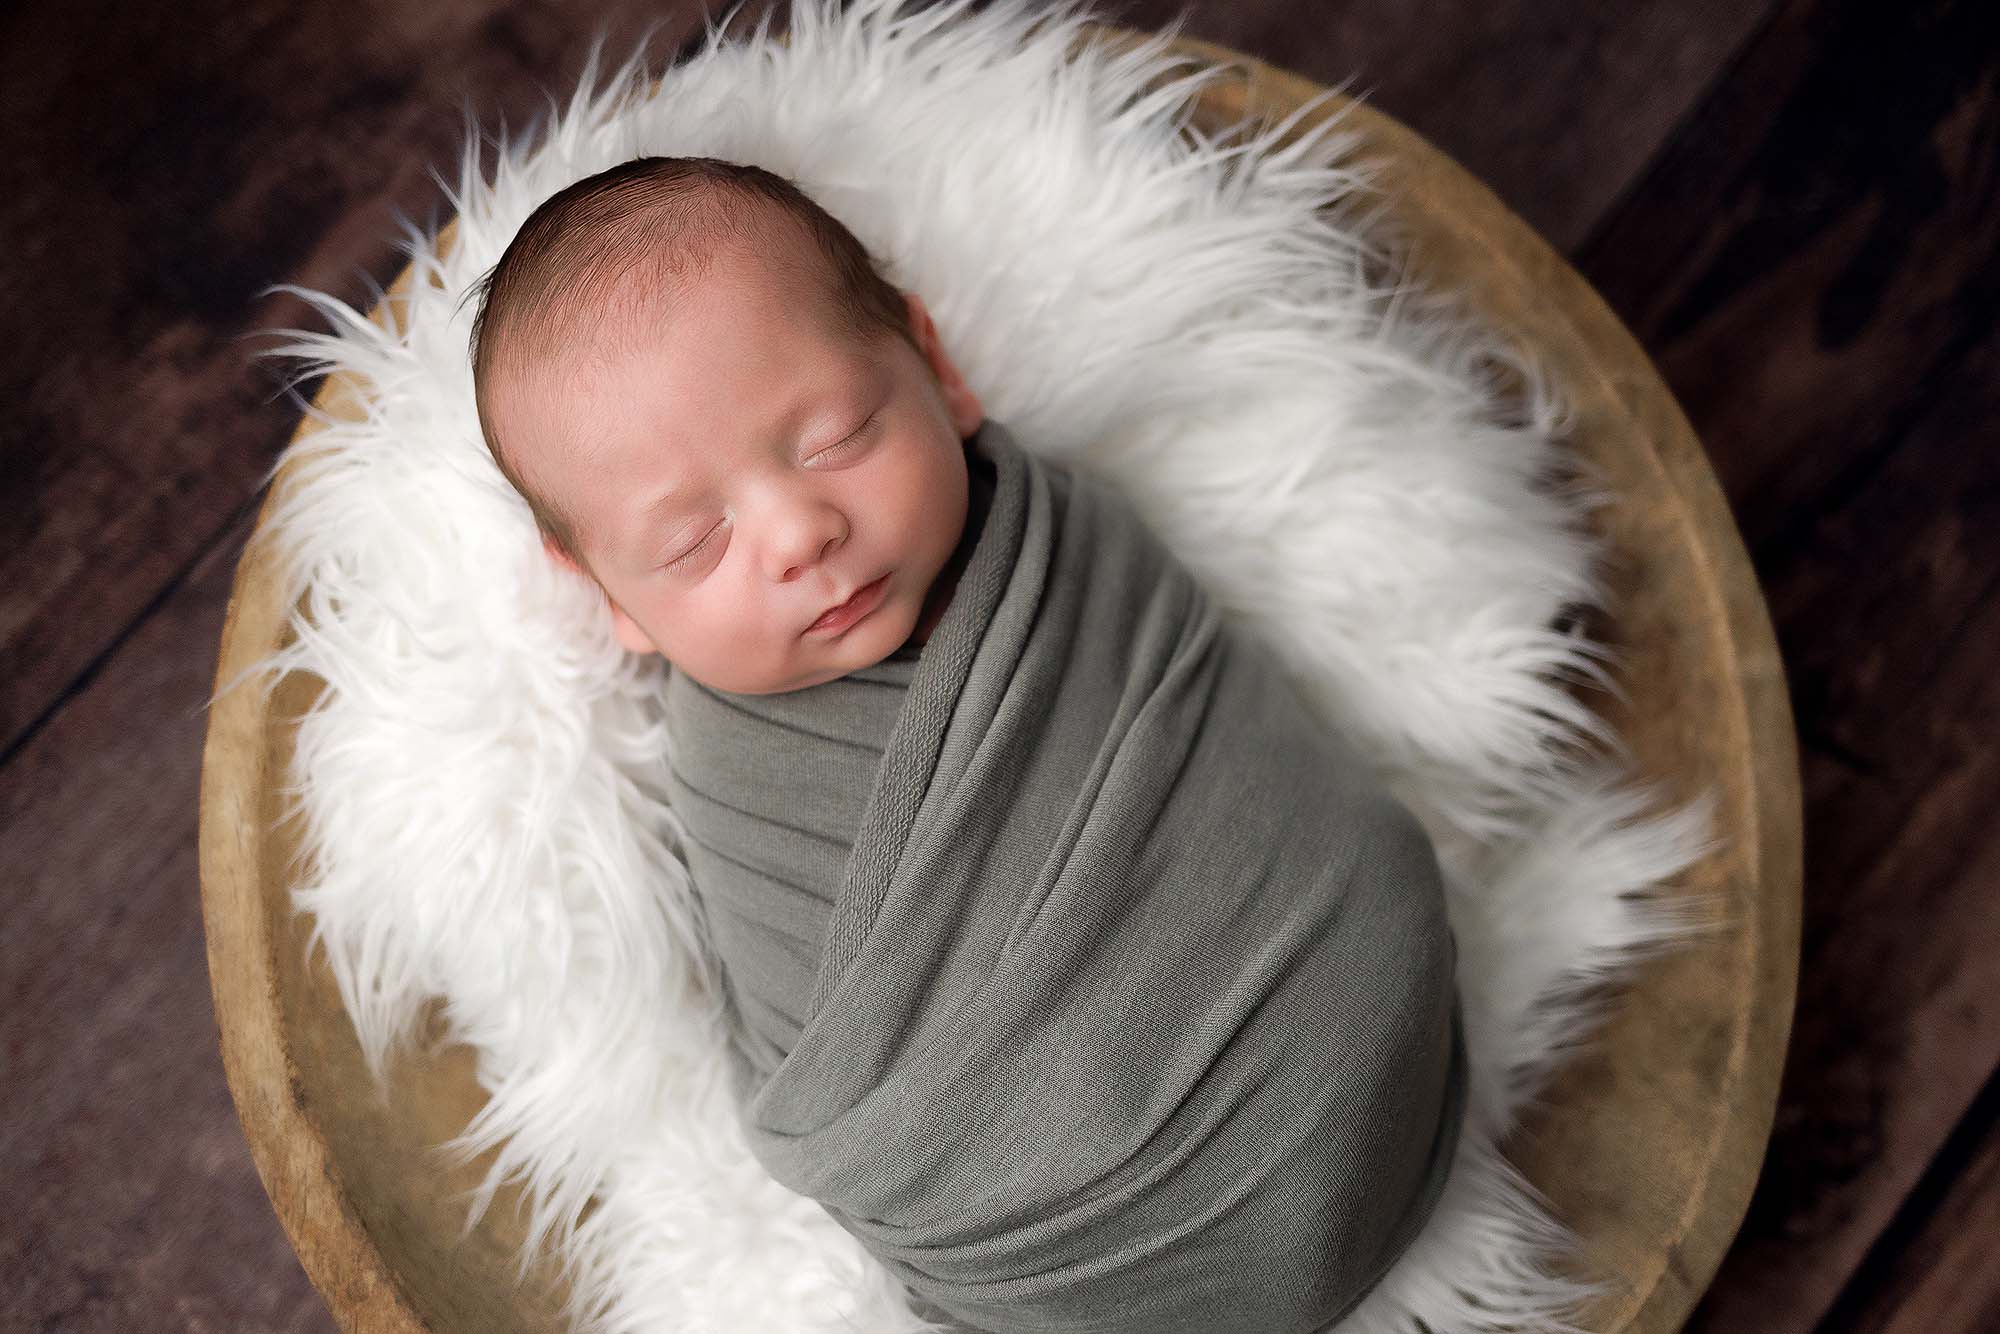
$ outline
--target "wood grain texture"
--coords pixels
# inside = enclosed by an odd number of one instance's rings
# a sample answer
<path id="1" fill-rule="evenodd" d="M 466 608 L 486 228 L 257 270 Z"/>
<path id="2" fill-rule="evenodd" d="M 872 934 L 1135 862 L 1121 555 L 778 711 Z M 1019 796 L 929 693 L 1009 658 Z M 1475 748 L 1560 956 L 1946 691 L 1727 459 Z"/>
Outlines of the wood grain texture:
<path id="1" fill-rule="evenodd" d="M 1602 1047 L 1555 1080 L 1515 1149 L 1527 1173 L 1587 1241 L 1587 1272 L 1612 1288 L 1590 1317 L 1593 1329 L 1675 1330 L 1721 1257 L 1749 1195 L 1768 1130 L 1790 1007 L 1798 914 L 1798 789 L 1783 679 L 1757 587 L 1697 441 L 1639 350 L 1583 282 L 1486 190 L 1414 134 L 1366 107 L 1349 107 L 1352 122 L 1391 164 L 1385 184 L 1420 280 L 1464 294 L 1481 313 L 1526 341 L 1564 382 L 1577 410 L 1577 439 L 1621 496 L 1605 524 L 1629 575 L 1616 614 L 1636 666 L 1624 676 L 1632 712 L 1616 717 L 1646 775 L 1673 779 L 1679 800 L 1718 788 L 1725 846 L 1687 877 L 1679 892 L 1714 895 L 1730 918 L 1714 939 L 1654 967 L 1616 1003 Z M 444 1248 L 452 1208 L 439 1177 L 411 1171 L 427 1142 L 455 1129 L 481 1100 L 464 1062 L 408 1061 L 387 1108 L 368 1096 L 351 1030 L 328 979 L 300 965 L 288 891 L 296 837 L 277 825 L 270 793 L 283 769 L 291 711 L 312 686 L 289 681 L 275 711 L 251 691 L 227 696 L 216 709 L 203 771 L 203 884 L 226 1065 L 263 1178 L 305 1264 L 345 1327 L 360 1331 L 546 1329 L 547 1304 L 486 1300 L 515 1238 L 504 1215 L 484 1219 L 470 1247 Z M 268 551 L 256 546 L 242 564 L 218 672 L 226 680 L 280 643 L 284 613 Z M 1242 72 L 1207 93 L 1202 118 L 1216 126 L 1251 112 L 1281 116 L 1319 91 L 1310 83 L 1208 47 L 1195 49 Z M 325 405 L 335 413 L 347 387 L 333 382 Z"/>
<path id="2" fill-rule="evenodd" d="M 195 810 L 185 797 L 195 783 L 215 641 L 249 516 L 136 633 L 94 685 L 0 770 L 0 867 L 6 868 L 0 939 L 0 1158 L 0 1330 L 322 1331 L 331 1328 L 251 1173 L 217 1053 L 195 879 Z"/>
<path id="3" fill-rule="evenodd" d="M 1849 1334 L 1927 1334 L 1940 1330 L 1986 1331 L 2000 1328 L 2000 1269 L 1992 1265 L 1992 1238 L 2000 1233 L 2000 1133 L 1996 1133 L 1996 1118 L 2000 1118 L 2000 1078 L 1990 1080 L 1965 1121 L 1945 1144 L 1929 1172 L 1907 1198 L 1820 1327 Z"/>
<path id="4" fill-rule="evenodd" d="M 1970 0 L 1894 5 L 1788 0 L 1715 97 L 1702 106 L 1630 199 L 1578 253 L 1578 264 L 1649 346 L 1716 451 L 1718 476 L 1745 517 L 1745 537 L 1761 568 L 1831 501 L 1879 467 L 1928 396 L 1910 391 L 1953 365 L 1982 340 L 2000 300 L 2000 152 L 1994 65 L 2000 46 L 2000 8 Z"/>
<path id="5" fill-rule="evenodd" d="M 2000 729 L 1990 666 L 2000 652 L 2000 515 L 1993 432 L 2000 374 L 1993 313 L 2000 307 L 2000 10 L 1984 4 L 1788 4 L 1578 261 L 1637 329 L 1705 435 L 1765 585 L 1792 680 L 1813 851 L 1805 900 L 1799 1009 L 1769 1161 L 1736 1247 L 1690 1326 L 1700 1331 L 1840 1329 L 1864 1260 L 1879 1268 L 1883 1240 L 2000 1060 L 2000 958 L 1990 813 L 2000 782 L 1990 743 Z M 1979 1328 L 1947 1303 L 1936 1310 L 1939 1330 Z"/>

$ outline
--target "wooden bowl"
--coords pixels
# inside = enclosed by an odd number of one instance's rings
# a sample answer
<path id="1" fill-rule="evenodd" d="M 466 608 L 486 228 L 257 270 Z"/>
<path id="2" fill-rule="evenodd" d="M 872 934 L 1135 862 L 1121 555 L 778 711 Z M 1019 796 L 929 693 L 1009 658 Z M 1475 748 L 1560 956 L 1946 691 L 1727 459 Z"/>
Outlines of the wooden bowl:
<path id="1" fill-rule="evenodd" d="M 1768 613 L 1727 505 L 1691 428 L 1642 349 L 1585 281 L 1471 175 L 1410 130 L 1363 104 L 1347 121 L 1390 166 L 1382 179 L 1417 274 L 1431 288 L 1461 292 L 1484 318 L 1532 347 L 1578 409 L 1574 438 L 1620 497 L 1599 520 L 1616 556 L 1614 618 L 1600 633 L 1625 652 L 1627 705 L 1592 697 L 1629 743 L 1642 772 L 1679 801 L 1716 786 L 1724 848 L 1681 877 L 1679 891 L 1719 894 L 1734 925 L 1697 946 L 1647 965 L 1613 1002 L 1596 1042 L 1557 1077 L 1506 1151 L 1585 1241 L 1587 1274 L 1616 1286 L 1582 1321 L 1590 1329 L 1650 1334 L 1679 1329 L 1728 1248 L 1752 1192 L 1772 1120 L 1796 985 L 1801 879 L 1801 796 L 1788 698 Z M 484 1101 L 466 1050 L 443 1048 L 401 1061 L 387 1101 L 377 1101 L 329 972 L 304 960 L 304 930 L 290 912 L 288 869 L 299 849 L 299 829 L 281 822 L 276 791 L 288 767 L 293 726 L 318 684 L 294 674 L 266 700 L 250 689 L 226 694 L 210 714 L 201 788 L 201 877 L 212 985 L 229 1083 L 261 1177 L 309 1275 L 347 1331 L 557 1331 L 560 1292 L 547 1265 L 517 1285 L 511 1260 L 521 1231 L 507 1198 L 462 1240 L 462 1200 L 481 1164 L 448 1171 L 429 1147 L 453 1135 Z M 238 569 L 221 648 L 218 685 L 280 646 L 286 615 L 268 548 L 253 543 Z M 1228 68 L 1198 109 L 1206 125 L 1295 109 L 1322 89 L 1230 50 L 1185 40 L 1180 48 Z M 316 401 L 335 415 L 355 414 L 352 386 L 330 377 Z M 1350 105 L 1334 97 L 1307 124 Z"/>

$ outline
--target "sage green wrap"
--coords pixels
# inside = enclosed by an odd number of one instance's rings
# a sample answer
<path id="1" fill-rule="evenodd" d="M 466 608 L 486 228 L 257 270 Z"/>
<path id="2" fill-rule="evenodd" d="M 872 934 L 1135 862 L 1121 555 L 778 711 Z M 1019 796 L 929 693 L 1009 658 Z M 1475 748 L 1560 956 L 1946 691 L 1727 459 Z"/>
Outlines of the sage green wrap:
<path id="1" fill-rule="evenodd" d="M 950 605 L 924 647 L 820 687 L 761 698 L 716 692 L 669 673 L 672 800 L 689 835 L 688 861 L 745 1033 L 735 1066 L 748 1145 L 775 1180 L 817 1201 L 933 1311 L 991 1334 L 1302 1334 L 1346 1314 L 1405 1248 L 1438 1199 L 1464 1114 L 1465 1058 L 1441 878 L 1424 829 L 1308 711 L 1261 642 L 1227 627 L 1197 584 L 1113 489 L 1027 451 L 991 421 L 966 445 L 991 470 L 992 498 Z"/>

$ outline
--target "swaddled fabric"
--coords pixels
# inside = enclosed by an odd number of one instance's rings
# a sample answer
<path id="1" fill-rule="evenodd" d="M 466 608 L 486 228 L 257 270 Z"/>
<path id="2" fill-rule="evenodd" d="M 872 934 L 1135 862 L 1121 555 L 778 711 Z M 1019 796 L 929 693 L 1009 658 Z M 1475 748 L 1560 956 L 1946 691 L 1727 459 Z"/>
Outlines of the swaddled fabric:
<path id="1" fill-rule="evenodd" d="M 727 726 L 734 744 L 772 748 L 725 805 L 694 800 L 682 812 L 696 890 L 736 895 L 738 925 L 710 924 L 748 1028 L 759 991 L 805 996 L 794 1026 L 767 1022 L 736 1066 L 750 1149 L 778 1181 L 813 1199 L 931 1307 L 992 1334 L 1305 1334 L 1346 1313 L 1405 1248 L 1439 1196 L 1464 1113 L 1465 1059 L 1441 877 L 1423 827 L 1306 708 L 1260 642 L 1227 628 L 1194 580 L 1114 491 L 1028 452 L 991 421 L 969 443 L 993 468 L 993 497 L 950 606 L 916 658 L 780 697 L 682 693 L 668 713 L 678 765 L 699 758 L 703 727 Z M 767 905 L 781 879 L 822 905 L 808 930 Z M 840 728 L 813 723 L 854 702 L 877 690 Z"/>
<path id="2" fill-rule="evenodd" d="M 718 692 L 671 668 L 666 690 L 673 755 L 669 762 L 668 797 L 691 836 L 683 851 L 699 900 L 710 946 L 722 962 L 734 1037 L 761 1076 L 773 1073 L 805 1028 L 818 963 L 839 882 L 889 734 L 918 658 L 918 648 L 907 644 L 882 662 L 811 689 L 764 697 Z"/>
<path id="3" fill-rule="evenodd" d="M 734 1038 L 758 1075 L 768 1076 L 795 1044 L 805 1025 L 828 920 L 884 749 L 922 651 L 908 641 L 880 662 L 808 689 L 769 695 L 745 695 L 715 690 L 669 666 L 665 702 L 672 748 L 667 775 L 668 800 L 693 837 L 683 849 L 711 945 L 722 963 Z M 967 441 L 968 517 L 952 560 L 962 564 L 979 533 L 994 489 L 994 464 Z"/>

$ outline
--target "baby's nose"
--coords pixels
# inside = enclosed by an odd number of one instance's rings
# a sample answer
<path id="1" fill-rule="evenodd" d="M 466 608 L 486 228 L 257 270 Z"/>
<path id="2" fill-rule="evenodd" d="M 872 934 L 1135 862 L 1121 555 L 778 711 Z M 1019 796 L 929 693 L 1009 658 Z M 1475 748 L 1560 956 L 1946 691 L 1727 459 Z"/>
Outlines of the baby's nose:
<path id="1" fill-rule="evenodd" d="M 769 576 L 782 582 L 796 579 L 822 562 L 841 545 L 848 533 L 848 523 L 840 507 L 822 501 L 807 500 L 786 505 L 769 513 L 769 542 L 766 553 Z"/>
<path id="2" fill-rule="evenodd" d="M 836 535 L 829 535 L 821 541 L 816 551 L 812 552 L 809 558 L 800 562 L 786 565 L 780 576 L 781 581 L 789 581 L 798 577 L 817 564 L 822 562 L 841 539 Z"/>

